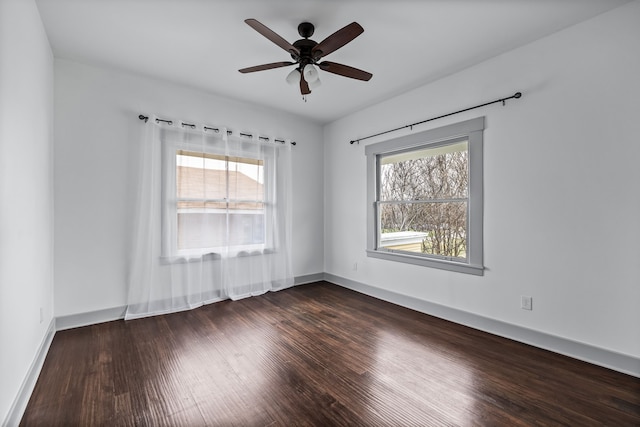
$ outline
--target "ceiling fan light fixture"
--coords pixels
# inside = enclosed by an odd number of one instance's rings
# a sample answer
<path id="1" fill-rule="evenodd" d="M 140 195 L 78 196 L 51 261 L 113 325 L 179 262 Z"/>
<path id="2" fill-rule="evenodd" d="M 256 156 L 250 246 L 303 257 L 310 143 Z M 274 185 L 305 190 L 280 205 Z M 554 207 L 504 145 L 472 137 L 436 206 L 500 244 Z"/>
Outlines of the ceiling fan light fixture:
<path id="1" fill-rule="evenodd" d="M 291 85 L 295 85 L 299 83 L 300 79 L 300 73 L 298 69 L 294 69 L 288 74 L 286 78 L 286 82 Z"/>
<path id="2" fill-rule="evenodd" d="M 309 64 L 304 67 L 303 74 L 306 81 L 310 84 L 316 82 L 319 78 L 319 74 L 317 69 L 311 64 Z"/>
<path id="3" fill-rule="evenodd" d="M 309 89 L 312 90 L 313 90 L 321 86 L 321 82 L 319 78 L 316 79 L 316 80 L 312 82 L 308 82 Z"/>

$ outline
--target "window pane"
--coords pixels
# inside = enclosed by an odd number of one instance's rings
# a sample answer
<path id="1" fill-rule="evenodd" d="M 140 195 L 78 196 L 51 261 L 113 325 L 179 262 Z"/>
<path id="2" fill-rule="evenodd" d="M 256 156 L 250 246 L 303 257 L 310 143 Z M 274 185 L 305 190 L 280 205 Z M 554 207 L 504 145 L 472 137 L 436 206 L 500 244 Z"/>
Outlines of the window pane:
<path id="1" fill-rule="evenodd" d="M 178 230 L 177 237 L 178 249 L 185 249 L 208 248 L 223 246 L 227 240 L 226 231 L 226 214 L 224 210 L 212 209 L 202 209 L 191 208 L 187 209 L 179 209 L 177 216 L 177 226 Z"/>
<path id="2" fill-rule="evenodd" d="M 198 202 L 190 201 L 188 202 L 179 202 L 177 211 L 178 243 L 178 249 L 214 248 L 224 246 L 234 246 L 264 244 L 265 240 L 264 217 L 264 204 L 255 202 L 234 203 Z"/>
<path id="3" fill-rule="evenodd" d="M 263 161 L 261 160 L 193 152 L 178 150 L 176 154 L 176 187 L 178 199 L 235 200 L 253 200 L 264 201 L 263 176 Z"/>
<path id="4" fill-rule="evenodd" d="M 240 202 L 240 203 L 228 203 L 229 246 L 263 244 L 265 241 L 264 217 L 265 219 L 265 205 L 261 203 Z"/>
<path id="5" fill-rule="evenodd" d="M 430 203 L 387 203 L 379 204 L 380 225 L 381 229 L 379 247 L 388 249 L 405 251 L 439 256 L 465 259 L 467 255 L 467 201 L 460 202 Z"/>
<path id="6" fill-rule="evenodd" d="M 440 147 L 416 150 L 380 157 L 380 200 L 384 201 L 403 200 L 418 200 L 467 198 L 468 192 L 468 143 L 467 140 Z"/>
<path id="7" fill-rule="evenodd" d="M 228 162 L 229 172 L 229 200 L 247 200 L 264 201 L 264 192 L 263 165 L 262 161 L 257 161 L 249 163 L 246 159 L 240 159 L 236 158 Z"/>
<path id="8" fill-rule="evenodd" d="M 180 151 L 176 158 L 177 169 L 176 170 L 176 183 L 177 197 L 181 199 L 187 198 L 192 199 L 209 199 L 220 200 L 225 199 L 227 190 L 226 187 L 226 164 L 225 160 L 207 158 L 203 153 L 191 153 Z"/>

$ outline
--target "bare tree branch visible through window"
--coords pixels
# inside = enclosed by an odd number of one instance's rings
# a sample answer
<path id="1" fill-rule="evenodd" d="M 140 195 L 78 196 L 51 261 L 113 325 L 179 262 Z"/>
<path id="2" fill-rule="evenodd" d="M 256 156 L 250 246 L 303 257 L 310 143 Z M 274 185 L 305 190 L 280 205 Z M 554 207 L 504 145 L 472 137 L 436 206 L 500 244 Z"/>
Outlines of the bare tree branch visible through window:
<path id="1" fill-rule="evenodd" d="M 380 171 L 380 210 L 381 234 L 399 232 L 415 232 L 424 237 L 417 251 L 428 254 L 465 259 L 467 248 L 468 160 L 468 150 L 464 150 L 382 163 Z"/>

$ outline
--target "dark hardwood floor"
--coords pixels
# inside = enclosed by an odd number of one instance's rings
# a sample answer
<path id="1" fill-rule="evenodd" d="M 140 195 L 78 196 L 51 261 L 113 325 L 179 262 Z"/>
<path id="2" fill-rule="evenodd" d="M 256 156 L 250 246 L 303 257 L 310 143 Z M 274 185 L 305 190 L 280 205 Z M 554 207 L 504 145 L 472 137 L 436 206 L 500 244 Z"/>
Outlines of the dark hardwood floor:
<path id="1" fill-rule="evenodd" d="M 640 426 L 640 379 L 421 314 L 323 282 L 234 302 L 226 301 L 186 312 L 125 322 L 119 321 L 57 332 L 21 424 L 25 426 L 335 426 L 433 426 L 500 425 Z"/>

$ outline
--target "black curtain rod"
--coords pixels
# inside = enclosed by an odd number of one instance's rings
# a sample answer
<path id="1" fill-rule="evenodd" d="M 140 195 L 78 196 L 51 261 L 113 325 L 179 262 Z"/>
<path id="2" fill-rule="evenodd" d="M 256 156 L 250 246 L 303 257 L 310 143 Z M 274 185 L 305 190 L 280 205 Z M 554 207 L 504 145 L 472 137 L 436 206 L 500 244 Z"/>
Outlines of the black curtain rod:
<path id="1" fill-rule="evenodd" d="M 173 124 L 173 121 L 156 118 L 156 122 L 162 122 L 171 125 Z M 197 125 L 183 122 L 180 124 L 184 127 L 189 127 L 195 129 Z M 217 133 L 219 133 L 221 129 L 217 128 L 208 127 L 204 126 L 204 130 L 212 130 Z M 149 118 L 149 117 L 141 114 L 137 117 L 147 123 Z M 254 136 L 251 134 L 240 132 L 240 136 L 245 137 L 251 138 Z M 258 136 L 259 140 L 264 141 L 269 141 L 270 138 L 262 136 Z M 281 139 L 274 138 L 274 142 L 283 144 L 285 141 Z M 291 145 L 295 146 L 297 143 L 292 140 Z M 228 130 L 226 134 L 231 135 L 233 132 Z"/>
<path id="2" fill-rule="evenodd" d="M 464 109 L 425 120 L 408 125 L 403 126 L 368 136 L 351 140 L 350 144 L 358 143 L 361 141 L 379 136 L 407 128 L 413 128 L 413 126 L 419 125 L 424 123 L 446 117 L 464 112 L 489 105 L 496 103 L 501 102 L 505 105 L 505 101 L 511 99 L 517 99 L 522 96 L 521 92 L 516 92 L 515 94 L 509 97 L 504 98 L 485 103 Z"/>

